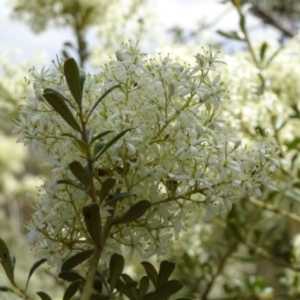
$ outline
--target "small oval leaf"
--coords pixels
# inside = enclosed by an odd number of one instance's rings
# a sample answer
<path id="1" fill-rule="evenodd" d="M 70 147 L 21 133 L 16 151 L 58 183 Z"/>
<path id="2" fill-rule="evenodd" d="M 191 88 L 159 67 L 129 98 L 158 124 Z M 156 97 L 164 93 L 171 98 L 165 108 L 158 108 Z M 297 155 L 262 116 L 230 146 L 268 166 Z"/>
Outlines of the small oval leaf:
<path id="1" fill-rule="evenodd" d="M 102 293 L 103 285 L 100 279 L 96 278 L 95 280 L 94 278 L 93 286 L 94 290 L 100 294 Z"/>
<path id="2" fill-rule="evenodd" d="M 183 288 L 183 286 L 181 282 L 177 280 L 170 280 L 158 288 L 157 289 L 152 295 L 152 297 L 148 300 L 163 300 L 167 298 L 176 293 Z"/>
<path id="3" fill-rule="evenodd" d="M 53 109 L 60 114 L 61 117 L 74 129 L 79 132 L 81 132 L 80 126 L 78 124 L 75 118 L 64 100 L 56 94 L 54 93 L 44 93 L 43 96 Z"/>
<path id="4" fill-rule="evenodd" d="M 85 261 L 90 258 L 94 251 L 92 248 L 91 250 L 87 250 L 77 253 L 69 258 L 62 264 L 61 271 L 68 271 L 74 268 Z"/>
<path id="5" fill-rule="evenodd" d="M 50 296 L 44 292 L 37 292 L 37 296 L 38 294 L 39 296 L 42 300 L 52 300 Z"/>
<path id="6" fill-rule="evenodd" d="M 138 299 L 138 293 L 137 286 L 137 282 L 132 280 L 132 279 L 129 275 L 125 274 L 122 274 L 121 276 L 126 285 L 126 287 L 130 292 L 132 296 L 133 299 Z"/>
<path id="7" fill-rule="evenodd" d="M 154 286 L 155 287 L 157 287 L 158 275 L 157 271 L 156 270 L 152 264 L 146 261 L 144 261 L 140 264 L 142 264 L 146 272 L 146 273 L 150 279 Z"/>
<path id="8" fill-rule="evenodd" d="M 167 282 L 170 276 L 173 272 L 175 268 L 175 264 L 176 263 L 165 260 L 161 262 L 160 267 L 158 278 L 157 287 L 159 287 L 165 283 L 166 282 Z"/>
<path id="9" fill-rule="evenodd" d="M 36 269 L 42 264 L 48 260 L 45 258 L 43 258 L 39 260 L 33 264 L 29 272 L 29 274 L 27 280 L 25 290 L 27 290 L 28 285 L 30 278 Z"/>
<path id="10" fill-rule="evenodd" d="M 110 272 L 109 282 L 110 284 L 110 292 L 112 292 L 115 287 L 117 282 L 118 282 L 119 278 L 122 273 L 124 266 L 124 259 L 122 255 L 118 254 L 114 253 L 116 254 L 113 254 L 110 260 L 109 268 Z"/>
<path id="11" fill-rule="evenodd" d="M 73 282 L 69 285 L 64 294 L 63 299 L 64 300 L 70 300 L 76 293 L 79 289 L 81 282 L 82 281 L 76 281 L 74 282 Z"/>
<path id="12" fill-rule="evenodd" d="M 0 238 L 0 262 L 2 265 L 5 271 L 6 275 L 10 281 L 13 285 L 15 284 L 14 279 L 14 275 L 13 271 L 14 271 L 13 263 L 12 263 L 9 251 L 4 241 Z"/>
<path id="13" fill-rule="evenodd" d="M 79 70 L 78 66 L 76 62 L 73 58 L 70 58 L 65 61 L 64 66 L 64 73 L 67 83 L 67 84 L 72 95 L 77 103 L 80 108 L 81 106 L 82 92 L 80 76 Z"/>
<path id="14" fill-rule="evenodd" d="M 134 128 L 131 128 L 127 129 L 123 131 L 118 134 L 101 149 L 97 155 L 95 159 L 96 160 L 108 149 L 115 143 L 124 135 L 129 131 L 130 131 Z"/>
<path id="15" fill-rule="evenodd" d="M 96 247 L 99 248 L 101 243 L 101 225 L 100 216 L 99 205 L 95 203 L 93 203 L 83 207 L 82 211 L 87 229 L 89 233 L 89 234 L 93 241 Z"/>
<path id="16" fill-rule="evenodd" d="M 63 179 L 55 181 L 58 183 L 56 184 L 65 184 L 73 186 L 81 190 L 86 191 L 85 187 L 81 185 L 74 181 L 67 179 Z"/>
<path id="17" fill-rule="evenodd" d="M 135 196 L 137 195 L 133 193 L 120 193 L 116 195 L 105 202 L 104 207 L 110 205 L 115 202 L 120 201 L 118 200 L 122 200 L 128 197 Z"/>
<path id="18" fill-rule="evenodd" d="M 139 298 L 137 299 L 142 299 L 143 297 L 147 292 L 149 288 L 149 277 L 147 276 L 143 276 L 140 281 L 138 292 Z"/>
<path id="19" fill-rule="evenodd" d="M 118 218 L 113 221 L 113 224 L 128 223 L 136 220 L 143 216 L 146 212 L 151 206 L 150 202 L 147 200 L 141 200 L 132 206 L 122 217 Z"/>
<path id="20" fill-rule="evenodd" d="M 72 173 L 80 182 L 82 184 L 86 187 L 88 187 L 90 184 L 90 180 L 89 171 L 81 165 L 81 163 L 77 161 L 74 161 L 69 164 L 69 167 Z"/>
<path id="21" fill-rule="evenodd" d="M 104 94 L 99 97 L 93 106 L 88 114 L 87 119 L 86 117 L 86 121 L 87 121 L 94 110 L 105 97 L 116 88 L 119 87 L 120 87 L 120 85 L 116 85 L 112 87 L 105 92 L 104 93 Z"/>
<path id="22" fill-rule="evenodd" d="M 66 281 L 71 282 L 77 281 L 80 280 L 84 282 L 86 280 L 83 277 L 76 272 L 74 271 L 63 271 L 58 274 L 58 277 Z"/>
<path id="23" fill-rule="evenodd" d="M 115 178 L 111 178 L 111 177 L 105 180 L 101 186 L 100 194 L 99 195 L 101 203 L 107 196 L 108 196 L 110 191 L 112 190 L 115 185 L 117 180 Z"/>

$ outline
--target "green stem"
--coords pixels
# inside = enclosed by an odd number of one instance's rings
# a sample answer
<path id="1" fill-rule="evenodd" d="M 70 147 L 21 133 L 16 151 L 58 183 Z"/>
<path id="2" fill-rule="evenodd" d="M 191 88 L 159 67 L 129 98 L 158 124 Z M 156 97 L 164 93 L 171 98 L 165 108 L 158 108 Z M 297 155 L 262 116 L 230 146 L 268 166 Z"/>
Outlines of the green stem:
<path id="1" fill-rule="evenodd" d="M 89 263 L 89 268 L 86 279 L 85 285 L 83 291 L 81 295 L 80 300 L 90 300 L 91 295 L 93 291 L 93 284 L 96 274 L 99 261 L 101 256 L 102 248 L 97 249 L 96 247 L 94 252 Z"/>

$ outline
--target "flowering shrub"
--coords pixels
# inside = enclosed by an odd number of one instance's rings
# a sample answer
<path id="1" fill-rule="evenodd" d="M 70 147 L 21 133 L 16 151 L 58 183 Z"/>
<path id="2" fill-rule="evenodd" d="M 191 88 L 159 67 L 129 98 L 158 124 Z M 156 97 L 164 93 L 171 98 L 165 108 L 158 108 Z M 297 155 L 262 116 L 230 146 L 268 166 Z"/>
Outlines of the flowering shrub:
<path id="1" fill-rule="evenodd" d="M 244 144 L 235 130 L 219 117 L 222 107 L 222 100 L 226 95 L 216 66 L 222 62 L 211 49 L 195 56 L 195 62 L 193 66 L 173 62 L 169 56 L 150 59 L 135 46 L 130 44 L 116 53 L 116 59 L 103 67 L 100 74 L 92 76 L 79 71 L 74 59 L 56 63 L 56 69 L 52 74 L 44 69 L 39 73 L 32 69 L 34 94 L 21 109 L 21 117 L 15 132 L 19 134 L 18 140 L 33 148 L 39 159 L 52 167 L 52 174 L 40 189 L 38 201 L 34 202 L 36 210 L 28 227 L 28 239 L 35 242 L 35 249 L 39 255 L 48 259 L 48 263 L 58 268 L 75 253 L 93 254 L 88 269 L 88 278 L 94 277 L 99 259 L 108 262 L 113 253 L 129 251 L 131 256 L 136 250 L 144 259 L 155 254 L 159 257 L 167 253 L 173 236 L 178 239 L 180 231 L 186 230 L 185 223 L 191 212 L 201 205 L 206 210 L 205 219 L 209 219 L 223 209 L 228 209 L 243 196 L 261 196 L 261 186 L 276 189 L 270 177 L 278 164 L 276 158 L 278 151 L 273 138 L 258 136 L 250 143 Z"/>

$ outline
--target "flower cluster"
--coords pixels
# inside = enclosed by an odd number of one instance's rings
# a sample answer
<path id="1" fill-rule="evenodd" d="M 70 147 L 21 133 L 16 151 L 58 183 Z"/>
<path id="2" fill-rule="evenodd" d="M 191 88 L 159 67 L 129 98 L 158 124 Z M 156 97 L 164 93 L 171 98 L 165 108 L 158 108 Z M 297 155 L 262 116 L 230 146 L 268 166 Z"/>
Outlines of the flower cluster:
<path id="1" fill-rule="evenodd" d="M 135 250 L 143 257 L 165 254 L 171 244 L 171 237 L 178 238 L 180 231 L 186 230 L 185 223 L 190 213 L 201 205 L 206 209 L 206 220 L 224 208 L 230 209 L 233 204 L 246 194 L 260 196 L 262 186 L 276 189 L 270 177 L 278 164 L 276 160 L 277 148 L 272 138 L 259 136 L 250 144 L 244 145 L 235 131 L 219 118 L 222 107 L 222 98 L 226 95 L 216 66 L 223 62 L 218 59 L 218 52 L 213 54 L 211 49 L 195 56 L 195 62 L 193 66 L 173 62 L 169 56 L 150 59 L 133 45 L 127 45 L 116 53 L 116 59 L 103 67 L 100 75 L 87 75 L 84 86 L 82 106 L 83 114 L 88 121 L 86 126 L 93 137 L 103 131 L 112 131 L 101 140 L 105 143 L 124 130 L 129 129 L 123 137 L 115 142 L 105 153 L 93 162 L 93 182 L 96 194 L 101 190 L 101 185 L 109 178 L 113 178 L 116 183 L 110 194 L 127 193 L 135 194 L 115 204 L 114 217 L 122 217 L 138 200 L 147 199 L 151 206 L 141 218 L 132 222 L 114 225 L 108 233 L 102 258 L 107 259 L 111 253 L 127 250 L 132 254 Z M 59 179 L 76 179 L 68 167 L 71 162 L 76 160 L 86 165 L 85 154 L 77 140 L 69 137 L 79 135 L 43 98 L 43 89 L 50 88 L 62 94 L 68 99 L 67 104 L 77 118 L 78 114 L 62 70 L 60 62 L 52 75 L 44 70 L 39 73 L 33 70 L 35 95 L 21 109 L 21 118 L 15 130 L 19 135 L 19 140 L 30 145 L 43 161 L 48 162 L 52 169 L 52 175 L 40 189 L 39 200 L 35 203 L 36 211 L 29 226 L 29 239 L 35 242 L 35 248 L 40 255 L 47 257 L 50 264 L 58 265 L 71 254 L 92 247 L 81 213 L 82 208 L 91 202 L 88 194 L 74 186 L 58 184 Z M 105 224 L 110 215 L 110 206 L 105 206 L 106 200 L 99 198 L 101 222 Z M 90 111 L 97 99 L 111 88 L 111 91 L 89 116 Z"/>

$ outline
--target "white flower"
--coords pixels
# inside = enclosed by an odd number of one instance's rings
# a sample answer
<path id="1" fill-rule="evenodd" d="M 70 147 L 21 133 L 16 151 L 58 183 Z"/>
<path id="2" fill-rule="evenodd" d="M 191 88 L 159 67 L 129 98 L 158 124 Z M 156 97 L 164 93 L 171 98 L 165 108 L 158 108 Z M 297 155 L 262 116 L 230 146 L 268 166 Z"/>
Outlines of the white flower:
<path id="1" fill-rule="evenodd" d="M 120 218 L 140 199 L 147 199 L 152 207 L 136 222 L 115 224 L 109 232 L 101 259 L 107 261 L 110 253 L 128 250 L 132 257 L 134 250 L 144 257 L 155 254 L 162 255 L 168 251 L 173 236 L 177 239 L 181 231 L 187 230 L 184 223 L 192 211 L 201 206 L 206 209 L 205 220 L 210 218 L 224 208 L 228 209 L 246 193 L 258 196 L 261 185 L 272 186 L 269 170 L 273 170 L 278 164 L 276 160 L 277 147 L 271 138 L 260 138 L 247 146 L 242 144 L 234 129 L 219 117 L 224 93 L 220 75 L 216 71 L 216 65 L 222 62 L 210 51 L 196 57 L 196 64 L 190 67 L 172 62 L 171 58 L 149 59 L 134 46 L 130 45 L 117 53 L 117 59 L 104 66 L 100 75 L 87 76 L 83 93 L 83 117 L 87 116 L 91 108 L 100 96 L 116 84 L 121 85 L 106 96 L 95 109 L 88 120 L 86 127 L 94 130 L 94 136 L 104 131 L 113 131 L 98 141 L 104 145 L 125 129 L 132 129 L 93 162 L 93 183 L 100 210 L 101 220 L 104 227 L 108 217 Z M 37 242 L 37 251 L 47 256 L 53 264 L 61 264 L 61 258 L 69 255 L 70 245 L 78 251 L 92 247 L 81 212 L 82 208 L 91 202 L 89 193 L 71 185 L 57 184 L 57 180 L 66 179 L 77 180 L 68 167 L 72 161 L 79 161 L 84 167 L 87 163 L 86 154 L 76 139 L 70 139 L 69 135 L 80 137 L 41 96 L 44 88 L 51 87 L 65 96 L 70 103 L 70 109 L 80 125 L 79 113 L 59 67 L 55 74 L 36 74 L 35 101 L 30 101 L 20 109 L 22 116 L 16 130 L 24 143 L 33 145 L 53 169 L 52 176 L 45 182 L 29 231 L 30 240 L 44 236 L 45 244 Z M 98 198 L 103 182 L 109 178 L 114 178 L 116 183 L 105 200 Z M 119 192 L 136 194 L 115 203 L 115 210 L 112 215 L 111 206 L 104 206 L 109 198 Z"/>

